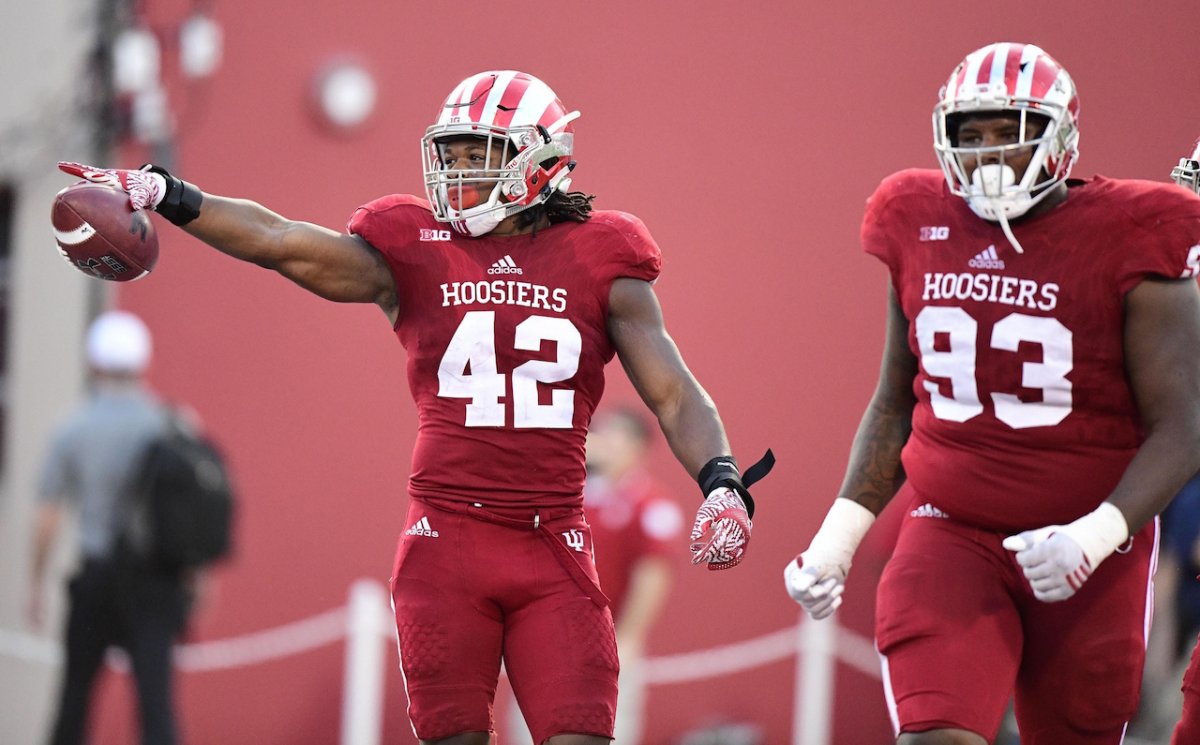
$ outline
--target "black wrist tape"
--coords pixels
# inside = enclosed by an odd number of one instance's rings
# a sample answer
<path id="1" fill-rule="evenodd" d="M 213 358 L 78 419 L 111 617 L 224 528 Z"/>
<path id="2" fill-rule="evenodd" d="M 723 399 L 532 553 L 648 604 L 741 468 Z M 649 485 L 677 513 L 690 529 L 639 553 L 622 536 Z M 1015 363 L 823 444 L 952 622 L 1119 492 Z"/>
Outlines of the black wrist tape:
<path id="1" fill-rule="evenodd" d="M 166 194 L 154 210 L 170 222 L 178 226 L 185 225 L 198 217 L 203 199 L 203 195 L 199 188 L 173 176 L 163 168 L 149 164 L 148 171 L 163 176 L 166 182 Z"/>
<path id="2" fill-rule="evenodd" d="M 724 487 L 733 490 L 740 496 L 745 504 L 748 516 L 752 518 L 755 510 L 755 504 L 748 490 L 748 486 L 752 485 L 768 474 L 775 464 L 775 457 L 769 448 L 765 455 L 747 470 L 744 475 L 740 472 L 735 458 L 731 456 L 719 456 L 708 461 L 700 470 L 697 480 L 702 492 L 702 498 L 706 498 L 715 488 Z"/>

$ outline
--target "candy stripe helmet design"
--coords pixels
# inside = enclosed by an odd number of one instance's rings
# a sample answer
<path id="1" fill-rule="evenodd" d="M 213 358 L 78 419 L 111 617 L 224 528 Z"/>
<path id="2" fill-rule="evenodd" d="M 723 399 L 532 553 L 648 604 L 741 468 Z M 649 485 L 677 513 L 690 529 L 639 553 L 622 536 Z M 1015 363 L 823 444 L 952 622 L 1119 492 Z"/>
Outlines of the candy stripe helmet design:
<path id="1" fill-rule="evenodd" d="M 543 81 L 525 73 L 510 70 L 481 72 L 460 82 L 445 101 L 435 124 L 428 128 L 422 140 L 424 183 L 435 218 L 468 235 L 479 236 L 488 233 L 505 218 L 547 201 L 556 189 L 566 191 L 575 162 L 570 159 L 573 151 L 573 123 L 580 112 L 568 112 L 556 95 Z M 440 146 L 445 140 L 467 135 L 487 140 L 487 161 L 482 169 L 456 170 L 445 167 Z"/>
<path id="2" fill-rule="evenodd" d="M 1190 157 L 1181 158 L 1180 163 L 1171 171 L 1171 178 L 1180 185 L 1190 189 L 1200 195 L 1200 139 L 1198 139 Z"/>
<path id="3" fill-rule="evenodd" d="M 1078 154 L 1079 100 L 1074 83 L 1062 66 L 1038 46 L 1018 43 L 994 43 L 971 53 L 957 66 L 942 89 L 933 113 L 934 147 L 952 194 L 965 198 L 972 210 L 983 219 L 999 221 L 1008 233 L 1008 220 L 1022 216 L 1068 177 Z M 982 112 L 1015 112 L 1020 116 L 1021 134 L 1019 143 L 993 147 L 959 147 L 956 128 L 965 115 Z M 1019 183 L 1006 161 L 1016 150 L 1034 148 L 1032 159 Z M 973 166 L 987 156 L 1000 163 L 969 170 L 964 161 Z M 1046 123 L 1044 131 L 1026 130 L 1026 124 Z"/>

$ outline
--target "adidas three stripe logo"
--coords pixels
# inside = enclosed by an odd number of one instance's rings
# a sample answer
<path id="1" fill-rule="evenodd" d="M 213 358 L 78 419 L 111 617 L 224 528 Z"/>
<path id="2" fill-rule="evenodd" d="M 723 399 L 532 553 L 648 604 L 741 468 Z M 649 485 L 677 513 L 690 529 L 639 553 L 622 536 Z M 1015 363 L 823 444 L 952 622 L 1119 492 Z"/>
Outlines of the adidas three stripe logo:
<path id="1" fill-rule="evenodd" d="M 505 257 L 493 263 L 487 271 L 489 275 L 510 274 L 515 274 L 519 275 L 523 274 L 523 270 L 517 266 L 510 255 L 506 255 Z"/>
<path id="2" fill-rule="evenodd" d="M 973 268 L 984 269 L 1005 269 L 1005 262 L 999 258 L 994 243 L 968 261 L 968 265 Z"/>
<path id="3" fill-rule="evenodd" d="M 432 529 L 427 516 L 423 516 L 407 530 L 405 532 L 406 535 L 422 536 L 435 538 L 439 537 L 438 531 Z"/>

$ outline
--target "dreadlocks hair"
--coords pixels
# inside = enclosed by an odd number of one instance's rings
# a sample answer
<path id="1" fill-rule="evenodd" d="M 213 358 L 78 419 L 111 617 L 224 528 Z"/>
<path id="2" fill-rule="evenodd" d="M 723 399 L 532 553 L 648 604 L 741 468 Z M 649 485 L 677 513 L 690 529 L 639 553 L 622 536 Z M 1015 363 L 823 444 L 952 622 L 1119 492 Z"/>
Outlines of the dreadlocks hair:
<path id="1" fill-rule="evenodd" d="M 552 224 L 563 222 L 583 223 L 589 219 L 593 208 L 591 203 L 596 196 L 578 192 L 568 192 L 554 191 L 545 202 L 518 213 L 518 220 L 520 227 L 534 226 L 534 235 L 544 216 Z"/>

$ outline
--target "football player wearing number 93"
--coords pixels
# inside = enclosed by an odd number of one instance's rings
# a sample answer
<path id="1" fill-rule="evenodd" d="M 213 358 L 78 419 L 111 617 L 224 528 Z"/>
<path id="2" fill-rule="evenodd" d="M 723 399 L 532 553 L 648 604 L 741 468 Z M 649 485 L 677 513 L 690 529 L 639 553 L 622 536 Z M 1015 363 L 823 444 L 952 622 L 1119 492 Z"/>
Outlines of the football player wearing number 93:
<path id="1" fill-rule="evenodd" d="M 1068 176 L 1078 151 L 1079 98 L 1067 72 L 1043 50 L 1028 44 L 996 43 L 973 52 L 951 73 L 934 110 L 934 145 L 943 170 L 904 170 L 885 179 L 868 202 L 862 229 L 863 248 L 886 263 L 891 277 L 885 347 L 878 386 L 858 428 L 842 489 L 810 544 L 785 570 L 786 591 L 816 619 L 837 610 L 854 551 L 879 510 L 896 497 L 905 509 L 899 540 L 877 588 L 875 637 L 898 744 L 983 745 L 994 740 L 1011 696 L 1024 745 L 1117 745 L 1138 703 L 1159 512 L 1200 465 L 1200 299 L 1196 281 L 1200 235 L 1200 199 L 1171 184 Z"/>
<path id="2" fill-rule="evenodd" d="M 326 300 L 378 304 L 406 350 L 408 379 L 420 421 L 409 484 L 410 510 L 396 555 L 391 584 L 411 721 L 420 741 L 472 745 L 490 742 L 492 702 L 502 659 L 535 741 L 567 745 L 606 743 L 612 735 L 618 669 L 612 618 L 595 572 L 589 528 L 582 513 L 585 431 L 604 386 L 603 369 L 616 353 L 680 461 L 700 483 L 703 499 L 692 532 L 694 562 L 719 570 L 737 565 L 746 549 L 754 506 L 746 487 L 770 468 L 771 457 L 740 475 L 713 402 L 691 375 L 666 330 L 652 285 L 661 268 L 660 251 L 640 220 L 622 212 L 592 211 L 590 196 L 568 190 L 576 112 L 568 111 L 547 84 L 523 72 L 491 71 L 471 76 L 455 87 L 422 140 L 426 200 L 406 195 L 385 196 L 355 210 L 344 233 L 284 218 L 253 202 L 208 194 L 154 166 L 131 172 L 60 163 L 66 172 L 126 189 L 135 208 L 152 208 L 187 232 L 231 256 L 270 268 Z"/>

